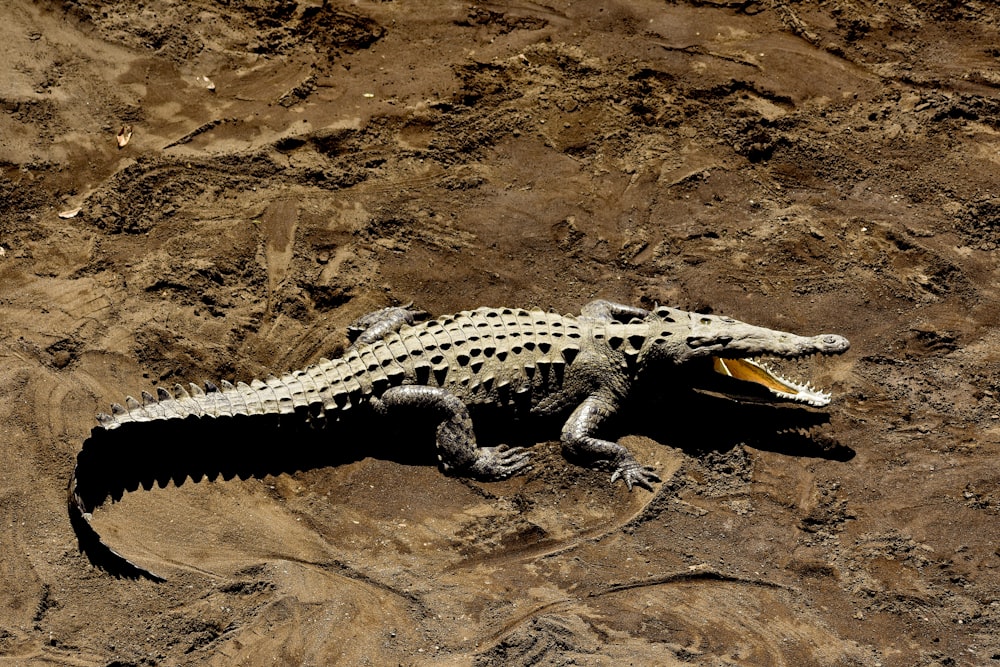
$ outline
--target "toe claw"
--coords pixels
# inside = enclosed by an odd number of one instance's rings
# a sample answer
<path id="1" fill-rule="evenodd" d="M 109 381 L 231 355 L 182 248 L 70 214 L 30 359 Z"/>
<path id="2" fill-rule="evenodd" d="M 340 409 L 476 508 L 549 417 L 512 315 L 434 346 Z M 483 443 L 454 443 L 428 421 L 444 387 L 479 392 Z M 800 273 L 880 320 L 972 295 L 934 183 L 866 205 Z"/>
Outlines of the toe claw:
<path id="1" fill-rule="evenodd" d="M 483 448 L 479 450 L 478 459 L 469 467 L 469 473 L 473 476 L 487 481 L 504 479 L 521 474 L 530 468 L 530 452 L 522 447 L 507 447 L 502 445 L 495 448 Z"/>
<path id="2" fill-rule="evenodd" d="M 615 483 L 618 479 L 622 479 L 630 492 L 634 486 L 638 486 L 653 492 L 653 483 L 662 482 L 652 466 L 641 466 L 637 462 L 629 460 L 620 463 L 611 476 L 611 484 Z"/>

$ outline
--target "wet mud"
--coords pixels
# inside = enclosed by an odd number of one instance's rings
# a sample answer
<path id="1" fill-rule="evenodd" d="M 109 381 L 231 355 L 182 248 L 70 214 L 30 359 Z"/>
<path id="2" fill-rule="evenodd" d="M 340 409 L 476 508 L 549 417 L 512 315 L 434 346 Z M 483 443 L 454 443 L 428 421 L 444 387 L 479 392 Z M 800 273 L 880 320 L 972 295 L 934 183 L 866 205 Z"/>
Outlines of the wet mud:
<path id="1" fill-rule="evenodd" d="M 1000 10 L 987 2 L 722 0 L 468 4 L 451 2 L 36 2 L 12 0 L 0 25 L 0 572 L 0 665 L 612 665 L 1000 665 L 1000 351 L 997 248 L 1000 241 Z M 482 417 L 480 440 L 532 447 L 531 472 L 500 483 L 470 482 L 437 471 L 427 423 L 355 424 L 321 436 L 271 424 L 225 429 L 133 429 L 116 440 L 106 471 L 121 491 L 94 511 L 93 524 L 112 547 L 166 578 L 164 583 L 110 576 L 82 554 L 66 508 L 66 484 L 97 413 L 127 395 L 184 382 L 251 380 L 340 354 L 350 321 L 383 305 L 411 303 L 435 314 L 501 304 L 573 312 L 594 298 L 718 313 L 797 334 L 837 332 L 853 342 L 848 355 L 785 367 L 835 395 L 825 410 L 744 404 L 667 385 L 643 396 L 614 424 L 614 433 L 665 480 L 652 493 L 610 485 L 607 472 L 582 468 L 561 456 L 558 422 Z"/>

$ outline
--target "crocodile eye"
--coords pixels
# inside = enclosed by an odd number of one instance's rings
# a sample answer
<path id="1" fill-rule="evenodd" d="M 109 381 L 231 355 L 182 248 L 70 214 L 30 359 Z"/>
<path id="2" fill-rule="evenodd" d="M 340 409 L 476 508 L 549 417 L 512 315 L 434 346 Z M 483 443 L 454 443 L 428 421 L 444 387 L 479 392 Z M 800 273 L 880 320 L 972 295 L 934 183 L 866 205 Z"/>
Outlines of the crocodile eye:
<path id="1" fill-rule="evenodd" d="M 708 318 L 702 317 L 699 322 L 703 325 L 710 325 L 712 322 L 712 320 Z"/>

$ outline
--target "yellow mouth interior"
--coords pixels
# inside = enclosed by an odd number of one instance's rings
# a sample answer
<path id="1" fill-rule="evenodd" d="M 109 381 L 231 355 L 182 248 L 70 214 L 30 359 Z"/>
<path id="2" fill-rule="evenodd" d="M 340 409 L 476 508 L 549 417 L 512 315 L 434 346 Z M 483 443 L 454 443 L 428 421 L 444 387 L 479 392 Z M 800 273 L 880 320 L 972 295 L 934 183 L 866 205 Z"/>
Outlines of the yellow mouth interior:
<path id="1" fill-rule="evenodd" d="M 762 385 L 770 390 L 778 393 L 795 395 L 800 392 L 801 387 L 786 382 L 770 373 L 759 365 L 748 360 L 736 359 L 725 359 L 713 356 L 714 370 L 720 374 L 740 380 Z"/>

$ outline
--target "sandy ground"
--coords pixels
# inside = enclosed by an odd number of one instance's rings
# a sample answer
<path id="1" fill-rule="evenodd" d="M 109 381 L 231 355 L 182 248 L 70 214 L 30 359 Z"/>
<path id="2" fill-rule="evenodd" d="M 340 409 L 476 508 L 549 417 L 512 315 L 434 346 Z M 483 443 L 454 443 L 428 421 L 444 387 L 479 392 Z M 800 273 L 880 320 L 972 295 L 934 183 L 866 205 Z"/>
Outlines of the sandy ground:
<path id="1" fill-rule="evenodd" d="M 1000 665 L 1000 352 L 997 245 L 1000 240 L 1000 10 L 989 2 L 724 0 L 472 4 L 433 0 L 360 2 L 8 0 L 0 15 L 0 665 L 565 665 Z M 199 480 L 131 492 L 95 512 L 94 523 L 114 547 L 169 578 L 166 583 L 112 578 L 81 555 L 65 509 L 65 485 L 96 412 L 145 388 L 206 379 L 244 380 L 303 366 L 344 349 L 346 324 L 370 309 L 410 301 L 437 314 L 485 305 L 537 306 L 571 313 L 595 297 L 706 310 L 797 333 L 838 332 L 852 339 L 850 354 L 799 369 L 836 396 L 826 411 L 750 409 L 713 397 L 648 399 L 619 421 L 618 434 L 667 481 L 651 493 L 609 486 L 607 475 L 563 461 L 554 424 L 482 424 L 482 439 L 531 444 L 537 464 L 530 474 L 492 485 L 445 477 L 429 460 L 429 434 L 402 426 L 324 435 L 334 464 L 282 469 L 283 439 L 271 433 L 177 435 L 248 459 L 269 450 L 276 474 L 213 475 L 171 455 L 177 448 L 155 428 L 131 444 L 129 457 L 148 467 L 181 466 Z M 126 125 L 132 138 L 120 149 L 115 137 Z"/>

